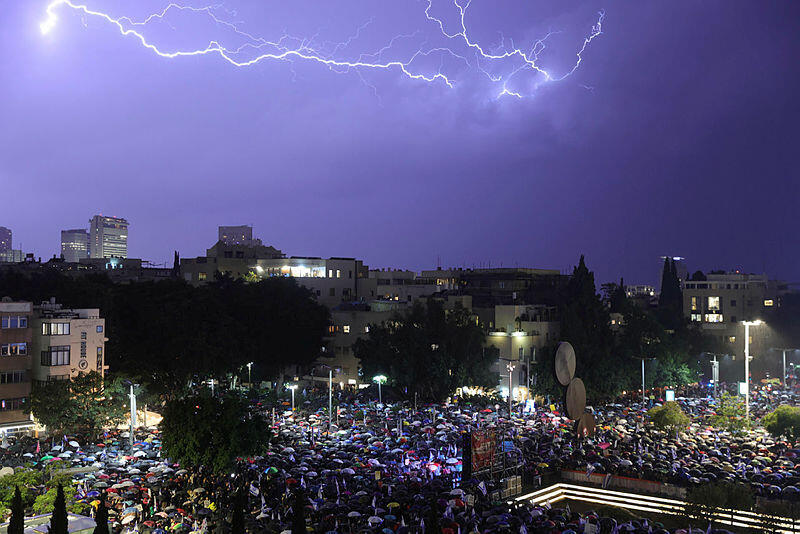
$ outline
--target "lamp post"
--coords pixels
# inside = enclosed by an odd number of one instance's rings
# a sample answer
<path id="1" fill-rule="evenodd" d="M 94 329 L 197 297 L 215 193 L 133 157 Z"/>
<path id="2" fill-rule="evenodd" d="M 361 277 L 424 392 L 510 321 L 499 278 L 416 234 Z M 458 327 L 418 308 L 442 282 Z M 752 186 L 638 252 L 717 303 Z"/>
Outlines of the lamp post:
<path id="1" fill-rule="evenodd" d="M 291 392 L 291 400 L 292 398 L 291 410 L 294 416 L 295 406 L 295 391 L 298 387 L 297 384 L 290 384 L 286 386 Z"/>
<path id="2" fill-rule="evenodd" d="M 750 340 L 750 326 L 758 326 L 762 324 L 762 320 L 757 320 L 753 321 L 742 321 L 745 329 L 744 351 L 745 395 L 746 419 L 749 423 L 749 413 L 750 409 L 749 402 L 750 395 L 749 390 L 749 364 L 750 356 L 749 352 Z"/>
<path id="3" fill-rule="evenodd" d="M 512 415 L 513 391 L 513 370 L 515 369 L 515 365 L 512 363 L 508 363 L 506 367 L 508 371 L 509 383 L 508 397 L 509 419 L 511 419 Z"/>
<path id="4" fill-rule="evenodd" d="M 253 362 L 249 362 L 247 363 L 248 373 L 248 383 L 250 388 L 252 389 L 251 373 L 251 369 L 253 364 Z"/>
<path id="5" fill-rule="evenodd" d="M 787 383 L 786 381 L 787 377 L 786 372 L 786 353 L 789 351 L 795 351 L 798 349 L 788 348 L 772 348 L 771 350 L 782 351 L 782 385 L 785 389 Z"/>
<path id="6" fill-rule="evenodd" d="M 382 400 L 381 385 L 387 382 L 387 377 L 384 375 L 376 375 L 378 376 L 374 376 L 372 380 L 378 385 L 379 403 L 380 404 L 382 404 Z"/>
<path id="7" fill-rule="evenodd" d="M 134 387 L 139 385 L 131 383 L 130 386 L 130 421 L 130 448 L 132 452 L 134 444 L 134 438 L 135 428 L 137 424 L 137 420 L 136 413 L 137 409 L 136 402 L 136 397 L 134 391 Z"/>

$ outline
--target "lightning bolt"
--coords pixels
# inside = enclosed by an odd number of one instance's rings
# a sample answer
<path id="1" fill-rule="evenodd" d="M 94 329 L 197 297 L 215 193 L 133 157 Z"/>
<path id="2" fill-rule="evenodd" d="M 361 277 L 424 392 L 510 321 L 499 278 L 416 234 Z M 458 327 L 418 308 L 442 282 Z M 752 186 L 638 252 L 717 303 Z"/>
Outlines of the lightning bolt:
<path id="1" fill-rule="evenodd" d="M 427 39 L 403 57 L 394 52 L 396 43 L 419 38 L 420 31 L 395 36 L 374 52 L 362 52 L 351 58 L 344 57 L 344 52 L 355 42 L 373 21 L 369 20 L 343 42 L 318 44 L 316 36 L 304 38 L 284 34 L 273 41 L 241 30 L 239 25 L 218 15 L 223 9 L 221 4 L 198 7 L 170 3 L 160 11 L 137 21 L 127 16 L 115 16 L 71 0 L 51 0 L 46 9 L 46 18 L 39 24 L 42 34 L 51 33 L 58 21 L 57 10 L 67 8 L 88 17 L 97 18 L 115 27 L 122 36 L 134 39 L 146 49 L 163 58 L 173 59 L 183 57 L 215 55 L 235 67 L 249 67 L 265 61 L 293 62 L 298 61 L 317 63 L 336 73 L 354 72 L 360 80 L 377 94 L 377 89 L 365 79 L 364 72 L 383 70 L 396 72 L 409 79 L 429 83 L 440 83 L 449 88 L 456 86 L 453 70 L 459 75 L 471 69 L 487 79 L 490 84 L 499 88 L 495 98 L 510 96 L 521 98 L 532 95 L 541 83 L 561 81 L 572 75 L 581 65 L 584 53 L 594 39 L 601 35 L 605 13 L 600 11 L 596 22 L 577 50 L 575 62 L 560 76 L 540 66 L 540 57 L 552 32 L 534 41 L 528 49 L 516 48 L 513 39 L 508 39 L 511 48 L 506 46 L 506 38 L 500 33 L 500 41 L 494 48 L 482 46 L 469 35 L 466 19 L 471 0 L 453 0 L 460 31 L 448 32 L 445 21 L 431 14 L 434 0 L 426 0 L 425 19 L 436 27 L 435 37 L 444 43 L 429 44 Z M 146 27 L 155 22 L 167 22 L 174 11 L 208 18 L 216 25 L 236 36 L 243 44 L 230 48 L 222 45 L 220 39 L 210 40 L 204 48 L 167 50 L 146 37 Z M 419 64 L 431 56 L 439 59 L 438 69 L 434 70 Z M 514 80 L 524 73 L 535 74 L 535 81 L 518 83 Z M 527 83 L 527 90 L 517 87 Z M 234 13 L 224 11 L 229 17 Z"/>

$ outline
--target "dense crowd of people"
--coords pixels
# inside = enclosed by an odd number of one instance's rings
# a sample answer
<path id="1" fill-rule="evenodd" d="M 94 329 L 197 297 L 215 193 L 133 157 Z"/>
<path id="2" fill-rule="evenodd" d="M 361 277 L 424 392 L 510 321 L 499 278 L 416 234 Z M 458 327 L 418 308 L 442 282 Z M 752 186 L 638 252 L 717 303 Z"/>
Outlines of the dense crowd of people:
<path id="1" fill-rule="evenodd" d="M 578 440 L 571 422 L 556 410 L 519 411 L 510 418 L 503 406 L 442 405 L 419 407 L 398 404 L 382 406 L 343 396 L 330 430 L 327 415 L 301 396 L 297 412 L 279 410 L 274 416 L 271 449 L 262 457 L 238 459 L 233 472 L 218 475 L 202 468 L 189 471 L 161 456 L 159 433 L 156 429 L 142 430 L 130 451 L 126 434 L 109 434 L 103 442 L 87 444 L 65 438 L 45 443 L 27 438 L 3 443 L 3 465 L 40 467 L 55 462 L 72 467 L 77 499 L 96 509 L 104 492 L 110 509 L 110 527 L 116 532 L 229 532 L 233 514 L 241 513 L 247 532 L 296 532 L 301 524 L 315 533 L 377 532 L 381 534 L 499 532 L 583 534 L 628 532 L 671 533 L 658 522 L 618 520 L 592 511 L 577 512 L 562 504 L 509 503 L 500 486 L 499 476 L 521 475 L 524 487 L 531 489 L 562 469 L 618 475 L 688 486 L 724 479 L 750 485 L 758 495 L 793 498 L 800 492 L 800 451 L 790 443 L 774 440 L 758 429 L 739 436 L 713 430 L 703 420 L 716 409 L 704 391 L 686 391 L 677 400 L 695 422 L 688 432 L 677 435 L 656 431 L 646 423 L 645 409 L 637 397 L 625 397 L 593 410 L 597 423 L 595 436 Z M 464 477 L 462 436 L 471 429 L 494 429 L 504 461 L 492 477 Z M 765 389 L 753 395 L 754 416 L 765 412 L 770 406 L 795 402 L 795 392 Z"/>

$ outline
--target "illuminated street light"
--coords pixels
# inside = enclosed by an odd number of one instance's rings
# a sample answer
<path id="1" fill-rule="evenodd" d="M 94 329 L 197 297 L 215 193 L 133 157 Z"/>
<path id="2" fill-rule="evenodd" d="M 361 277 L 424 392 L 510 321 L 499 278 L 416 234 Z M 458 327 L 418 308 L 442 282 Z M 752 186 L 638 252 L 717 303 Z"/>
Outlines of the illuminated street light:
<path id="1" fill-rule="evenodd" d="M 745 328 L 744 359 L 745 379 L 745 393 L 746 415 L 746 420 L 749 421 L 749 410 L 750 412 L 749 400 L 750 396 L 749 391 L 749 362 L 750 358 L 749 351 L 750 341 L 749 330 L 750 326 L 758 326 L 764 323 L 760 320 L 753 321 L 743 321 L 742 323 Z"/>
<path id="2" fill-rule="evenodd" d="M 372 380 L 378 385 L 379 400 L 379 404 L 382 404 L 382 400 L 381 385 L 387 382 L 387 377 L 384 375 L 376 375 L 378 376 L 374 376 Z"/>
<path id="3" fill-rule="evenodd" d="M 291 410 L 293 414 L 295 410 L 295 391 L 298 387 L 297 384 L 289 384 L 285 387 L 291 391 L 291 397 L 292 399 Z"/>

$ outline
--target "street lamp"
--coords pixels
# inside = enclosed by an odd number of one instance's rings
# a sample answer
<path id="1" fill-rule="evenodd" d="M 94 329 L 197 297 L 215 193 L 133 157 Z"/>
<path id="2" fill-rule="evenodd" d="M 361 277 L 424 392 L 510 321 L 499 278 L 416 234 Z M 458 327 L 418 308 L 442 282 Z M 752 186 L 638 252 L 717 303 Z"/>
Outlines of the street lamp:
<path id="1" fill-rule="evenodd" d="M 512 363 L 508 363 L 506 367 L 508 371 L 509 383 L 508 397 L 509 417 L 509 421 L 512 416 L 513 389 L 513 370 L 515 369 L 515 365 Z"/>
<path id="2" fill-rule="evenodd" d="M 291 391 L 291 397 L 292 401 L 291 408 L 292 413 L 294 414 L 295 408 L 295 391 L 298 387 L 297 384 L 289 384 L 285 386 Z"/>
<path id="3" fill-rule="evenodd" d="M 760 320 L 753 321 L 743 321 L 742 323 L 745 328 L 744 358 L 745 386 L 746 419 L 749 422 L 749 410 L 750 412 L 749 400 L 750 396 L 749 391 L 749 364 L 750 356 L 749 351 L 750 341 L 749 330 L 750 326 L 758 326 L 764 323 Z"/>
<path id="4" fill-rule="evenodd" d="M 771 350 L 782 351 L 782 371 L 783 369 L 782 378 L 782 385 L 785 389 L 786 387 L 786 353 L 789 351 L 795 351 L 798 349 L 788 348 L 772 348 Z"/>
<path id="5" fill-rule="evenodd" d="M 334 369 L 334 368 L 326 364 L 320 364 L 322 368 L 327 368 L 329 371 L 329 408 L 329 414 L 328 431 L 330 431 L 332 424 L 332 374 L 335 369 L 337 372 L 341 372 L 341 368 L 338 367 Z"/>
<path id="6" fill-rule="evenodd" d="M 378 385 L 379 400 L 379 404 L 382 404 L 382 400 L 381 385 L 387 382 L 387 377 L 384 375 L 376 375 L 378 376 L 374 376 L 372 380 Z"/>

